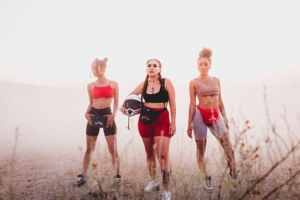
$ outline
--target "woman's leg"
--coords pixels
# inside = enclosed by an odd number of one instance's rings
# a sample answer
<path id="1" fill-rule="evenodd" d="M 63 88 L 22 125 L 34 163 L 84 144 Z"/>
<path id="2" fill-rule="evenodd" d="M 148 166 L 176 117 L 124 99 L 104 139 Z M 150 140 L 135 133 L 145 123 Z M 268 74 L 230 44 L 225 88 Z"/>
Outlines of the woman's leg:
<path id="1" fill-rule="evenodd" d="M 169 149 L 170 139 L 169 137 L 161 136 L 155 136 L 154 139 L 154 149 L 156 153 L 163 175 L 164 190 L 167 191 L 168 191 L 169 178 L 170 174 L 169 155 Z"/>
<path id="2" fill-rule="evenodd" d="M 83 161 L 82 174 L 85 178 L 87 170 L 90 162 L 90 158 L 92 153 L 95 149 L 96 142 L 97 140 L 97 136 L 92 136 L 86 135 L 86 144 L 87 146 Z"/>
<path id="3" fill-rule="evenodd" d="M 234 152 L 229 136 L 230 135 L 226 132 L 227 133 L 222 133 L 218 135 L 217 139 L 218 139 L 221 145 L 224 150 L 227 160 L 229 169 L 230 171 L 230 176 L 231 174 L 232 178 L 236 178 L 236 166 Z"/>
<path id="4" fill-rule="evenodd" d="M 205 159 L 204 158 L 204 154 L 206 149 L 207 137 L 207 126 L 204 122 L 202 117 L 198 109 L 196 109 L 193 120 L 193 127 L 196 144 L 196 154 L 197 158 L 198 166 L 201 172 L 202 172 L 203 178 L 207 175 Z"/>
<path id="5" fill-rule="evenodd" d="M 143 137 L 142 138 L 144 145 L 147 157 L 146 160 L 147 160 L 147 164 L 149 172 L 152 181 L 156 179 L 156 164 L 154 146 L 154 138 L 152 137 L 147 138 Z"/>
<path id="6" fill-rule="evenodd" d="M 196 154 L 197 158 L 198 166 L 201 172 L 202 172 L 203 178 L 207 176 L 206 167 L 206 165 L 204 157 L 204 152 L 205 154 L 207 140 L 205 139 L 203 140 L 195 140 L 196 142 L 196 147 L 197 145 L 196 149 L 197 147 Z"/>
<path id="7" fill-rule="evenodd" d="M 116 175 L 119 175 L 120 173 L 120 162 L 118 154 L 117 145 L 117 135 L 109 135 L 105 137 L 107 142 L 109 152 L 111 155 L 112 159 L 112 163 L 116 173 Z"/>

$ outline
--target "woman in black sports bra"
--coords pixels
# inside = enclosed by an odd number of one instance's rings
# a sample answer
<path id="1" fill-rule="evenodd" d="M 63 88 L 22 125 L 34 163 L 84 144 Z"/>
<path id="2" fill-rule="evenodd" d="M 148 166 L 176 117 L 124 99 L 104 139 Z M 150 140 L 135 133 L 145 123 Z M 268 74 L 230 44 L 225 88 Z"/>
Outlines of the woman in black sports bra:
<path id="1" fill-rule="evenodd" d="M 169 79 L 161 77 L 161 69 L 162 67 L 160 61 L 156 59 L 151 59 L 146 62 L 146 69 L 147 75 L 144 81 L 137 86 L 137 87 L 131 94 L 141 95 L 143 103 L 138 124 L 138 129 L 144 144 L 147 157 L 147 164 L 151 179 L 147 186 L 144 189 L 145 192 L 150 192 L 160 187 L 156 180 L 156 157 L 157 157 L 161 168 L 162 176 L 162 180 L 164 187 L 164 199 L 170 199 L 171 195 L 168 188 L 170 172 L 169 155 L 168 157 L 169 151 L 170 138 L 175 134 L 176 128 L 176 116 L 175 93 L 173 85 Z M 169 112 L 167 108 L 168 104 L 170 108 L 171 117 L 169 116 Z M 120 108 L 121 112 L 125 115 L 123 108 Z"/>

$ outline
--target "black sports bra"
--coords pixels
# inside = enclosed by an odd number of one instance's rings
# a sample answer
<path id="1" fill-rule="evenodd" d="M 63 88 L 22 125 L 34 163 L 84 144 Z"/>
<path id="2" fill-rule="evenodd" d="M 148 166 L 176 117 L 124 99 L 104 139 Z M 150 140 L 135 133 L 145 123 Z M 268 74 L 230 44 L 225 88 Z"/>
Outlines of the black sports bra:
<path id="1" fill-rule="evenodd" d="M 162 82 L 159 92 L 158 92 L 154 94 L 149 94 L 145 93 L 144 97 L 143 97 L 146 103 L 147 102 L 155 103 L 159 103 L 163 102 L 164 103 L 169 101 L 169 98 L 168 93 L 165 88 L 164 85 L 165 78 L 164 80 L 163 78 Z"/>

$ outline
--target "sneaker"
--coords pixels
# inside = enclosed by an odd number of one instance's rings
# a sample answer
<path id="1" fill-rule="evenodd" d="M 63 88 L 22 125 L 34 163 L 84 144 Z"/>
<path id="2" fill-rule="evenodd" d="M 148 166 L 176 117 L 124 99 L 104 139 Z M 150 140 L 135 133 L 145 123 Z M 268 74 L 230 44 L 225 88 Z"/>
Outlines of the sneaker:
<path id="1" fill-rule="evenodd" d="M 206 177 L 204 184 L 204 188 L 208 191 L 212 191 L 213 187 L 212 186 L 212 182 L 211 177 Z"/>
<path id="2" fill-rule="evenodd" d="M 159 190 L 159 184 L 153 180 L 154 181 L 150 181 L 146 187 L 144 189 L 145 192 L 150 192 L 156 189 L 157 190 Z"/>
<path id="3" fill-rule="evenodd" d="M 78 187 L 79 187 L 85 184 L 86 182 L 86 181 L 83 176 L 84 175 L 80 174 L 77 176 L 76 182 Z"/>
<path id="4" fill-rule="evenodd" d="M 121 182 L 121 176 L 120 175 L 116 175 L 115 177 L 114 175 L 114 182 L 118 184 Z"/>
<path id="5" fill-rule="evenodd" d="M 163 195 L 163 196 L 162 200 L 171 200 L 171 193 L 169 191 L 165 191 Z"/>

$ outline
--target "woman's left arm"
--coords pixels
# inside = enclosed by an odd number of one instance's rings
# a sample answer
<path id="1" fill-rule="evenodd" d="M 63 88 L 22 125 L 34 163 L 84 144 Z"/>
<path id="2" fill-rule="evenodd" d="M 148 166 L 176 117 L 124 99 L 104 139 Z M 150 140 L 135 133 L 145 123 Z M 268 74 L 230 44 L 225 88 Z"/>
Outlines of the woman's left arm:
<path id="1" fill-rule="evenodd" d="M 112 126 L 113 121 L 117 113 L 119 105 L 119 90 L 118 83 L 115 81 L 113 81 L 114 96 L 113 99 L 113 108 L 112 113 L 111 115 L 107 115 L 108 119 L 107 117 L 107 123 L 106 128 L 110 126 Z"/>
<path id="2" fill-rule="evenodd" d="M 175 90 L 172 83 L 169 79 L 166 78 L 165 81 L 165 87 L 168 93 L 169 99 L 169 104 L 171 116 L 170 133 L 171 137 L 172 136 L 175 134 L 176 130 L 176 109 L 175 94 Z"/>
<path id="3" fill-rule="evenodd" d="M 225 126 L 226 124 L 227 129 L 229 129 L 228 121 L 225 110 L 225 107 L 223 103 L 221 92 L 221 85 L 219 79 L 218 81 L 220 90 L 219 97 L 219 109 L 222 116 L 224 120 Z"/>

